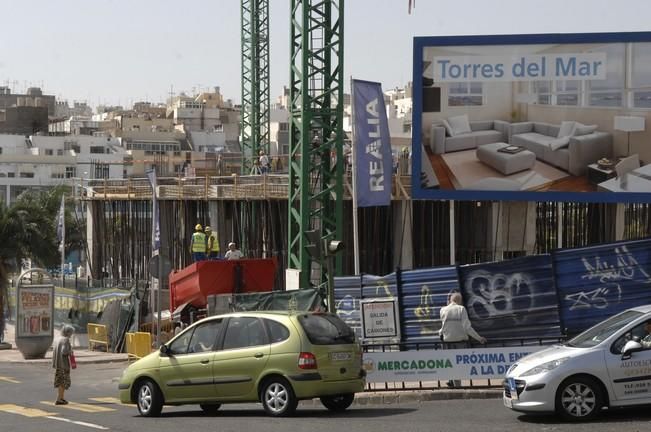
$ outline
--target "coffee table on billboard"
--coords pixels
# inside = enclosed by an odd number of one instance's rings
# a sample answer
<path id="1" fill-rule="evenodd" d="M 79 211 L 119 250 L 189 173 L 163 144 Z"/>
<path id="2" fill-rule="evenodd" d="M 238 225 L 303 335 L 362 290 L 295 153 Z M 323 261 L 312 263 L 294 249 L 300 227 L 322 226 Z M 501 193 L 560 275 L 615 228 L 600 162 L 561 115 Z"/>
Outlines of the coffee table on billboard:
<path id="1" fill-rule="evenodd" d="M 536 159 L 535 154 L 528 150 L 515 147 L 502 142 L 485 144 L 478 147 L 476 151 L 476 156 L 478 160 L 505 175 L 509 175 L 521 171 L 530 169 L 534 166 Z M 514 149 L 515 153 L 504 152 L 510 149 Z"/>

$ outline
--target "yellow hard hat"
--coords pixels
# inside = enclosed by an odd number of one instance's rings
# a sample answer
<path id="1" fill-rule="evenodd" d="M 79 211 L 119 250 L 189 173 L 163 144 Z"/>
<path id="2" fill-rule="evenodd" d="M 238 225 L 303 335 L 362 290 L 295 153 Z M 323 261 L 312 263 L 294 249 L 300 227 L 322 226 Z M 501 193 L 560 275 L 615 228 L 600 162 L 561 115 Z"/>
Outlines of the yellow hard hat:
<path id="1" fill-rule="evenodd" d="M 210 226 L 206 226 L 204 230 L 207 231 L 211 231 L 211 227 Z"/>
<path id="2" fill-rule="evenodd" d="M 198 224 L 195 226 L 195 230 L 202 230 L 202 228 L 201 224 Z"/>

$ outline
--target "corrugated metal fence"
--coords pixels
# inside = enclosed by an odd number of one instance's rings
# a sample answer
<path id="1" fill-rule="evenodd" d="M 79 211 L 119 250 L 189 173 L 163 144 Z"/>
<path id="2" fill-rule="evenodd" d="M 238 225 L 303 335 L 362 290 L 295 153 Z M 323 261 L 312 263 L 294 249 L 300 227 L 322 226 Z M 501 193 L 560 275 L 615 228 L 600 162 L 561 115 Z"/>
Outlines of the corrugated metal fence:
<path id="1" fill-rule="evenodd" d="M 553 251 L 551 254 L 537 255 L 498 262 L 414 270 L 400 270 L 385 276 L 362 275 L 335 279 L 335 294 L 338 314 L 359 333 L 360 329 L 360 300 L 371 298 L 396 297 L 400 308 L 402 342 L 418 343 L 437 342 L 440 325 L 439 311 L 446 303 L 448 294 L 453 291 L 460 291 L 474 327 L 483 336 L 490 338 L 549 338 L 577 334 L 607 317 L 631 307 L 651 303 L 651 239 Z"/>

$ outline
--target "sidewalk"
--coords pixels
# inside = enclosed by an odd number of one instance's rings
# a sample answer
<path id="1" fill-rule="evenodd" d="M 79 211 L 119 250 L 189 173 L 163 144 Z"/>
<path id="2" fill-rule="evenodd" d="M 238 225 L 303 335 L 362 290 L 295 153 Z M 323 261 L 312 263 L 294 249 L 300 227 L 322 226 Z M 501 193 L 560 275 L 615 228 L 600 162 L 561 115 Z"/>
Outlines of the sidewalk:
<path id="1" fill-rule="evenodd" d="M 493 388 L 475 389 L 470 388 L 462 389 L 437 388 L 428 390 L 415 388 L 402 390 L 366 391 L 355 395 L 355 405 L 371 405 L 417 403 L 427 401 L 469 399 L 496 399 L 502 397 L 502 388 L 497 387 Z M 75 335 L 72 341 L 76 359 L 78 364 L 95 364 L 121 362 L 127 367 L 127 353 L 110 353 L 88 350 L 86 335 Z M 5 342 L 12 344 L 12 349 L 0 350 L 0 364 L 6 363 L 17 364 L 51 364 L 52 350 L 47 351 L 45 359 L 25 360 L 15 345 L 14 325 L 8 324 L 5 333 Z M 312 404 L 320 405 L 319 399 L 304 401 L 300 402 L 308 406 Z M 424 386 L 433 387 L 436 383 L 423 383 Z M 482 386 L 483 382 L 475 382 L 474 383 Z M 55 339 L 59 334 L 55 329 Z"/>
<path id="2" fill-rule="evenodd" d="M 117 362 L 127 362 L 128 358 L 127 353 L 110 353 L 88 350 L 88 344 L 87 335 L 83 334 L 74 334 L 71 340 L 75 355 L 78 364 L 93 364 Z M 7 323 L 4 336 L 4 341 L 12 345 L 11 349 L 0 350 L 0 363 L 48 364 L 52 362 L 52 350 L 47 351 L 44 359 L 25 360 L 15 344 L 15 329 L 14 325 Z M 54 329 L 54 340 L 59 336 L 59 329 Z"/>

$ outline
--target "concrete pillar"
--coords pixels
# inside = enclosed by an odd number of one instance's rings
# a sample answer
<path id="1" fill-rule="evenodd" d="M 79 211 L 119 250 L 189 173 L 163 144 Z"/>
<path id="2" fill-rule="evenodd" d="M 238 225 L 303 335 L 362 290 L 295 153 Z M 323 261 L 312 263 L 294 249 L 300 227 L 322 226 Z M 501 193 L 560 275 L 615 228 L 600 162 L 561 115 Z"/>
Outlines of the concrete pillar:
<path id="1" fill-rule="evenodd" d="M 615 224 L 615 241 L 624 240 L 625 216 L 625 204 L 619 202 L 616 207 Z"/>
<path id="2" fill-rule="evenodd" d="M 91 261 L 94 261 L 96 265 L 100 265 L 95 259 L 94 251 L 94 247 L 95 243 L 93 238 L 94 222 L 92 208 L 95 203 L 91 201 L 92 202 L 87 202 L 86 211 L 86 230 L 87 228 L 86 237 L 87 256 L 86 265 L 86 274 L 93 278 L 100 273 L 102 268 L 96 269 L 97 274 L 93 274 L 91 270 Z"/>
<path id="3" fill-rule="evenodd" d="M 401 200 L 394 203 L 392 207 L 394 218 L 394 267 L 399 267 L 402 269 L 413 269 L 413 217 L 412 204 L 411 200 Z"/>
<path id="4" fill-rule="evenodd" d="M 536 227 L 536 202 L 494 202 L 492 209 L 491 233 L 489 237 L 492 244 L 490 245 L 495 253 L 494 260 L 501 261 L 506 251 L 516 252 L 521 251 L 528 255 L 535 253 Z"/>

